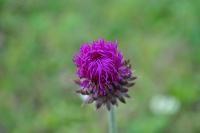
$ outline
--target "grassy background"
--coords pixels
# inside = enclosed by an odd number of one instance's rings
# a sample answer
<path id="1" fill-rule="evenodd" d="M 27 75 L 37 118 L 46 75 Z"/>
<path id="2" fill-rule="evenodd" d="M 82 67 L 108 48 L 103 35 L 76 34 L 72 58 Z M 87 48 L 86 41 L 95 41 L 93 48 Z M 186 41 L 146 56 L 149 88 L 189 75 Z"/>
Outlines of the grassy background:
<path id="1" fill-rule="evenodd" d="M 82 43 L 94 40 L 101 37 L 110 40 L 118 40 L 120 44 L 119 46 L 125 57 L 130 59 L 136 71 L 138 78 L 136 86 L 129 90 L 132 98 L 128 100 L 126 105 L 120 104 L 117 111 L 118 132 L 123 133 L 195 133 L 200 132 L 200 51 L 200 7 L 199 9 L 200 1 L 196 0 L 120 0 L 116 1 L 96 0 L 94 1 L 86 0 L 0 0 L 0 133 L 102 133 L 106 133 L 108 127 L 106 109 L 95 111 L 92 105 L 81 107 L 82 101 L 74 91 L 78 88 L 73 82 L 75 75 L 75 68 L 72 61 L 72 57 L 78 50 Z M 152 98 L 161 95 L 174 98 L 181 106 L 173 113 L 169 114 L 157 113 L 153 112 L 150 106 Z"/>

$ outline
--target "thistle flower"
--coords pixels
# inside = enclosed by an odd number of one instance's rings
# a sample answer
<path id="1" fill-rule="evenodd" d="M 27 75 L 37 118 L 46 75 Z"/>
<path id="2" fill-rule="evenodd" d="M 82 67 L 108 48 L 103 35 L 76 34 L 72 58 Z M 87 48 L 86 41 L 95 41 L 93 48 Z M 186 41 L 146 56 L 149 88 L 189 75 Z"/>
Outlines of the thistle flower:
<path id="1" fill-rule="evenodd" d="M 129 60 L 125 60 L 122 53 L 118 49 L 118 45 L 117 41 L 113 42 L 104 40 L 105 39 L 100 39 L 90 43 L 86 43 L 82 45 L 79 52 L 75 55 L 73 60 L 77 68 L 77 73 L 78 79 L 74 81 L 82 88 L 76 91 L 83 95 L 88 95 L 86 102 L 87 104 L 95 102 L 98 110 L 102 105 L 106 105 L 106 106 L 109 111 L 112 105 L 118 105 L 118 100 L 126 104 L 125 97 L 129 98 L 128 92 L 128 88 L 134 85 L 136 83 L 132 82 L 137 78 L 133 74 Z"/>

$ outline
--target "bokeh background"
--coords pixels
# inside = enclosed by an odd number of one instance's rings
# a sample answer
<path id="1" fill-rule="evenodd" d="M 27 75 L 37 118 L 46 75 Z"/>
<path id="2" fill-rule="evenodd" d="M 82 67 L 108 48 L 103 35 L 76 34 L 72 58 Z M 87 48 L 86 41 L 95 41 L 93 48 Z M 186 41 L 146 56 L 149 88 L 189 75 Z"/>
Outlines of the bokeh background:
<path id="1" fill-rule="evenodd" d="M 200 18 L 200 0 L 109 0 L 83 0 L 0 0 L 0 133 L 106 133 L 108 126 L 106 109 L 101 109 L 96 112 L 92 105 L 86 106 L 82 106 L 82 99 L 74 92 L 78 87 L 72 82 L 76 77 L 75 72 L 75 68 L 72 61 L 73 56 L 78 50 L 82 43 L 95 40 L 99 38 L 104 38 L 108 40 L 118 40 L 119 46 L 125 57 L 130 59 L 138 79 L 136 85 L 129 91 L 132 98 L 127 101 L 127 104 L 121 104 L 117 109 L 118 133 L 200 133 Z"/>

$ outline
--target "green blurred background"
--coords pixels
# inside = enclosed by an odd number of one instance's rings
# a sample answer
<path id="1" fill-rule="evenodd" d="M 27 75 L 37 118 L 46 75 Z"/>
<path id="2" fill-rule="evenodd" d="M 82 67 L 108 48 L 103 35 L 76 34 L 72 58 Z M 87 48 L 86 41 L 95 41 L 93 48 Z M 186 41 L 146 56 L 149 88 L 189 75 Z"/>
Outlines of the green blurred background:
<path id="1" fill-rule="evenodd" d="M 119 133 L 200 133 L 200 6 L 200 0 L 117 0 L 119 1 L 96 0 L 0 0 L 0 133 L 106 133 L 108 127 L 106 110 L 102 109 L 95 111 L 93 105 L 86 106 L 82 106 L 82 99 L 74 92 L 78 87 L 72 82 L 75 77 L 75 68 L 72 61 L 73 56 L 78 50 L 82 43 L 102 38 L 109 40 L 119 40 L 119 46 L 125 57 L 130 59 L 138 78 L 136 85 L 130 89 L 130 95 L 133 97 L 127 101 L 127 104 L 121 104 L 117 109 L 117 121 Z"/>

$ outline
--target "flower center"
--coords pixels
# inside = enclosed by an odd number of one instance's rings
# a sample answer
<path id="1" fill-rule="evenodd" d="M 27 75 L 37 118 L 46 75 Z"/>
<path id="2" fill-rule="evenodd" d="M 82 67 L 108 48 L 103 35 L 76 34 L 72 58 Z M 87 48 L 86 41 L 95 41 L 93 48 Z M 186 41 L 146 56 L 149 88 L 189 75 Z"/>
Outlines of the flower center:
<path id="1" fill-rule="evenodd" d="M 96 60 L 103 58 L 101 57 L 103 56 L 99 53 L 95 52 L 96 53 L 92 53 L 91 58 L 93 61 Z"/>

